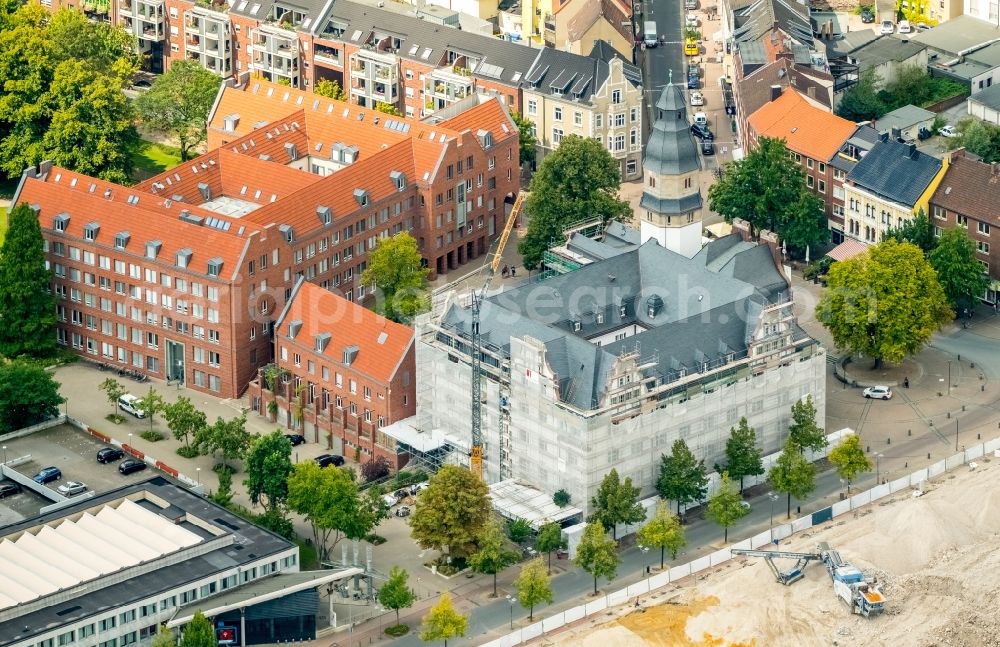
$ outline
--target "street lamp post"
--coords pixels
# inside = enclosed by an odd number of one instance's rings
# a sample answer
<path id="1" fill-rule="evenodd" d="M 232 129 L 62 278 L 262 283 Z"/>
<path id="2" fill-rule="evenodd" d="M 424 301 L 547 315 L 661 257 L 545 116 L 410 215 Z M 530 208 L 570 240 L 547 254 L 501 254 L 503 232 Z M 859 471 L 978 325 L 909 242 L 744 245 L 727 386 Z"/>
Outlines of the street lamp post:
<path id="1" fill-rule="evenodd" d="M 201 469 L 202 468 L 198 467 L 196 469 L 198 483 L 200 486 L 200 473 Z"/>
<path id="2" fill-rule="evenodd" d="M 510 617 L 510 630 L 513 630 L 513 611 L 515 600 L 509 593 L 506 597 L 509 603 Z"/>
<path id="3" fill-rule="evenodd" d="M 880 453 L 876 453 L 875 457 L 876 459 L 876 486 L 880 484 L 880 460 L 884 455 Z"/>
<path id="4" fill-rule="evenodd" d="M 6 464 L 7 460 L 7 446 L 5 445 L 2 446 L 4 459 L 4 464 Z"/>
<path id="5" fill-rule="evenodd" d="M 957 417 L 956 416 L 955 427 L 955 451 L 958 451 L 959 437 L 959 425 Z"/>
<path id="6" fill-rule="evenodd" d="M 951 376 L 951 361 L 948 361 L 948 394 L 950 397 L 952 383 Z"/>
<path id="7" fill-rule="evenodd" d="M 773 507 L 775 502 L 779 497 L 773 492 L 768 494 L 768 498 L 770 502 L 770 511 L 769 532 L 771 541 L 773 544 Z"/>

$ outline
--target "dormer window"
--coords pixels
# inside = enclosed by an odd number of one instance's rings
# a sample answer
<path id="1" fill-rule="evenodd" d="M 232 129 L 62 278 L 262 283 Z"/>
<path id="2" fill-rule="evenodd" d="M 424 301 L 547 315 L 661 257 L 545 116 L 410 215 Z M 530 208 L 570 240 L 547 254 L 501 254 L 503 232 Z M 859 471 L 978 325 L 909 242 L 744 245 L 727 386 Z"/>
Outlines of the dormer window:
<path id="1" fill-rule="evenodd" d="M 97 237 L 100 227 L 99 223 L 93 222 L 84 226 L 84 238 L 89 241 L 95 241 Z"/>
<path id="2" fill-rule="evenodd" d="M 145 256 L 150 259 L 156 259 L 160 250 L 162 246 L 162 242 L 158 240 L 154 240 L 146 243 Z"/>
<path id="3" fill-rule="evenodd" d="M 204 183 L 198 183 L 198 189 L 204 201 L 211 201 L 211 190 L 208 184 Z"/>
<path id="4" fill-rule="evenodd" d="M 61 232 L 66 232 L 70 218 L 68 214 L 64 213 L 58 215 L 54 217 L 53 226 L 53 230 Z"/>
<path id="5" fill-rule="evenodd" d="M 487 150 L 493 146 L 492 132 L 482 129 L 477 132 L 477 136 L 483 148 Z"/>
<path id="6" fill-rule="evenodd" d="M 403 191 L 406 186 L 406 180 L 405 176 L 402 172 L 398 171 L 393 171 L 390 173 L 390 177 L 396 187 L 397 191 Z"/>
<path id="7" fill-rule="evenodd" d="M 314 350 L 319 353 L 323 353 L 325 350 L 331 339 L 330 333 L 322 333 L 315 336 Z"/>
<path id="8" fill-rule="evenodd" d="M 120 250 L 124 250 L 127 246 L 130 239 L 130 235 L 128 231 L 116 233 L 115 240 L 115 248 Z"/>
<path id="9" fill-rule="evenodd" d="M 189 267 L 192 256 L 192 252 L 191 248 L 183 248 L 176 253 L 176 259 L 175 263 L 177 268 L 184 269 Z"/>
<path id="10" fill-rule="evenodd" d="M 294 231 L 291 226 L 286 224 L 279 225 L 279 230 L 285 239 L 287 243 L 291 244 L 295 241 Z"/>
<path id="11" fill-rule="evenodd" d="M 223 260 L 218 257 L 214 258 L 209 260 L 207 266 L 207 272 L 208 276 L 215 277 L 220 277 L 223 264 Z"/>
<path id="12" fill-rule="evenodd" d="M 323 226 L 328 226 L 332 224 L 332 212 L 330 208 L 326 206 L 318 206 L 317 209 L 317 215 L 320 221 Z"/>
<path id="13" fill-rule="evenodd" d="M 358 202 L 361 207 L 367 207 L 369 204 L 369 195 L 367 191 L 359 188 L 354 190 L 353 194 L 355 198 Z"/>
<path id="14" fill-rule="evenodd" d="M 294 320 L 289 323 L 288 328 L 288 338 L 294 340 L 300 330 L 301 330 L 303 323 L 301 320 Z"/>

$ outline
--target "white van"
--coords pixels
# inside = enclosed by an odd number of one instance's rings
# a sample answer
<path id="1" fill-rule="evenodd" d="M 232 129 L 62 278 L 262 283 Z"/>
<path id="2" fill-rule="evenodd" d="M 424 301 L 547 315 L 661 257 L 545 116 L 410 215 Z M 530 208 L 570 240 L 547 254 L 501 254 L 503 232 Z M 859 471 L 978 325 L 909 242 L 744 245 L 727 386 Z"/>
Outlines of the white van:
<path id="1" fill-rule="evenodd" d="M 643 31 L 643 42 L 646 47 L 656 47 L 658 43 L 658 35 L 656 23 L 655 21 L 645 21 Z"/>
<path id="2" fill-rule="evenodd" d="M 136 396 L 129 394 L 125 394 L 120 397 L 118 401 L 118 408 L 138 418 L 144 418 L 145 415 L 143 410 L 136 405 L 139 400 Z"/>

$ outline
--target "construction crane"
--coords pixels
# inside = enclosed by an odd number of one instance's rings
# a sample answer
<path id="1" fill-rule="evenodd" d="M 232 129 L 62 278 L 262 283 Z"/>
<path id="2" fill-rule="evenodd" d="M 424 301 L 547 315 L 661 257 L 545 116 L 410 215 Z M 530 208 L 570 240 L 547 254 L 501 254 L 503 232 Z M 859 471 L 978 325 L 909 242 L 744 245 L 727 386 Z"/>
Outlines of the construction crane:
<path id="1" fill-rule="evenodd" d="M 479 479 L 483 479 L 482 395 L 481 355 L 482 351 L 480 328 L 481 303 L 486 297 L 489 286 L 501 262 L 503 252 L 515 224 L 525 196 L 524 192 L 519 192 L 499 238 L 487 262 L 483 267 L 482 271 L 485 275 L 482 287 L 479 291 L 472 294 L 472 346 L 471 350 L 472 380 L 472 444 L 470 456 L 470 469 Z"/>
<path id="2" fill-rule="evenodd" d="M 823 556 L 819 553 L 803 553 L 797 552 L 739 549 L 730 550 L 733 555 L 742 555 L 756 557 L 763 557 L 774 574 L 777 581 L 782 584 L 788 586 L 804 577 L 804 569 L 810 561 L 821 561 Z M 793 567 L 786 571 L 780 571 L 774 563 L 773 559 L 795 559 L 796 561 Z"/>

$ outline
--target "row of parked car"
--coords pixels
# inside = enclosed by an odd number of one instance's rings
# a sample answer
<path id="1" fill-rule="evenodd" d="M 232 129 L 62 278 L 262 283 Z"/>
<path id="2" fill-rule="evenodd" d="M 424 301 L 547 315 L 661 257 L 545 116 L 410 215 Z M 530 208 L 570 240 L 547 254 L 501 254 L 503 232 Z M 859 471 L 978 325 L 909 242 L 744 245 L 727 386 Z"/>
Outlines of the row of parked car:
<path id="1" fill-rule="evenodd" d="M 147 465 L 144 461 L 131 457 L 125 458 L 125 451 L 117 447 L 106 447 L 98 451 L 96 455 L 97 462 L 103 464 L 115 462 L 124 458 L 118 465 L 119 474 L 126 475 L 147 469 Z M 53 466 L 47 466 L 38 471 L 32 478 L 37 483 L 46 485 L 62 480 L 63 476 L 60 468 Z M 84 483 L 77 481 L 67 481 L 56 488 L 59 493 L 67 497 L 77 495 L 88 491 L 88 487 Z M 0 499 L 20 493 L 22 490 L 19 484 L 12 482 L 0 483 Z"/>

